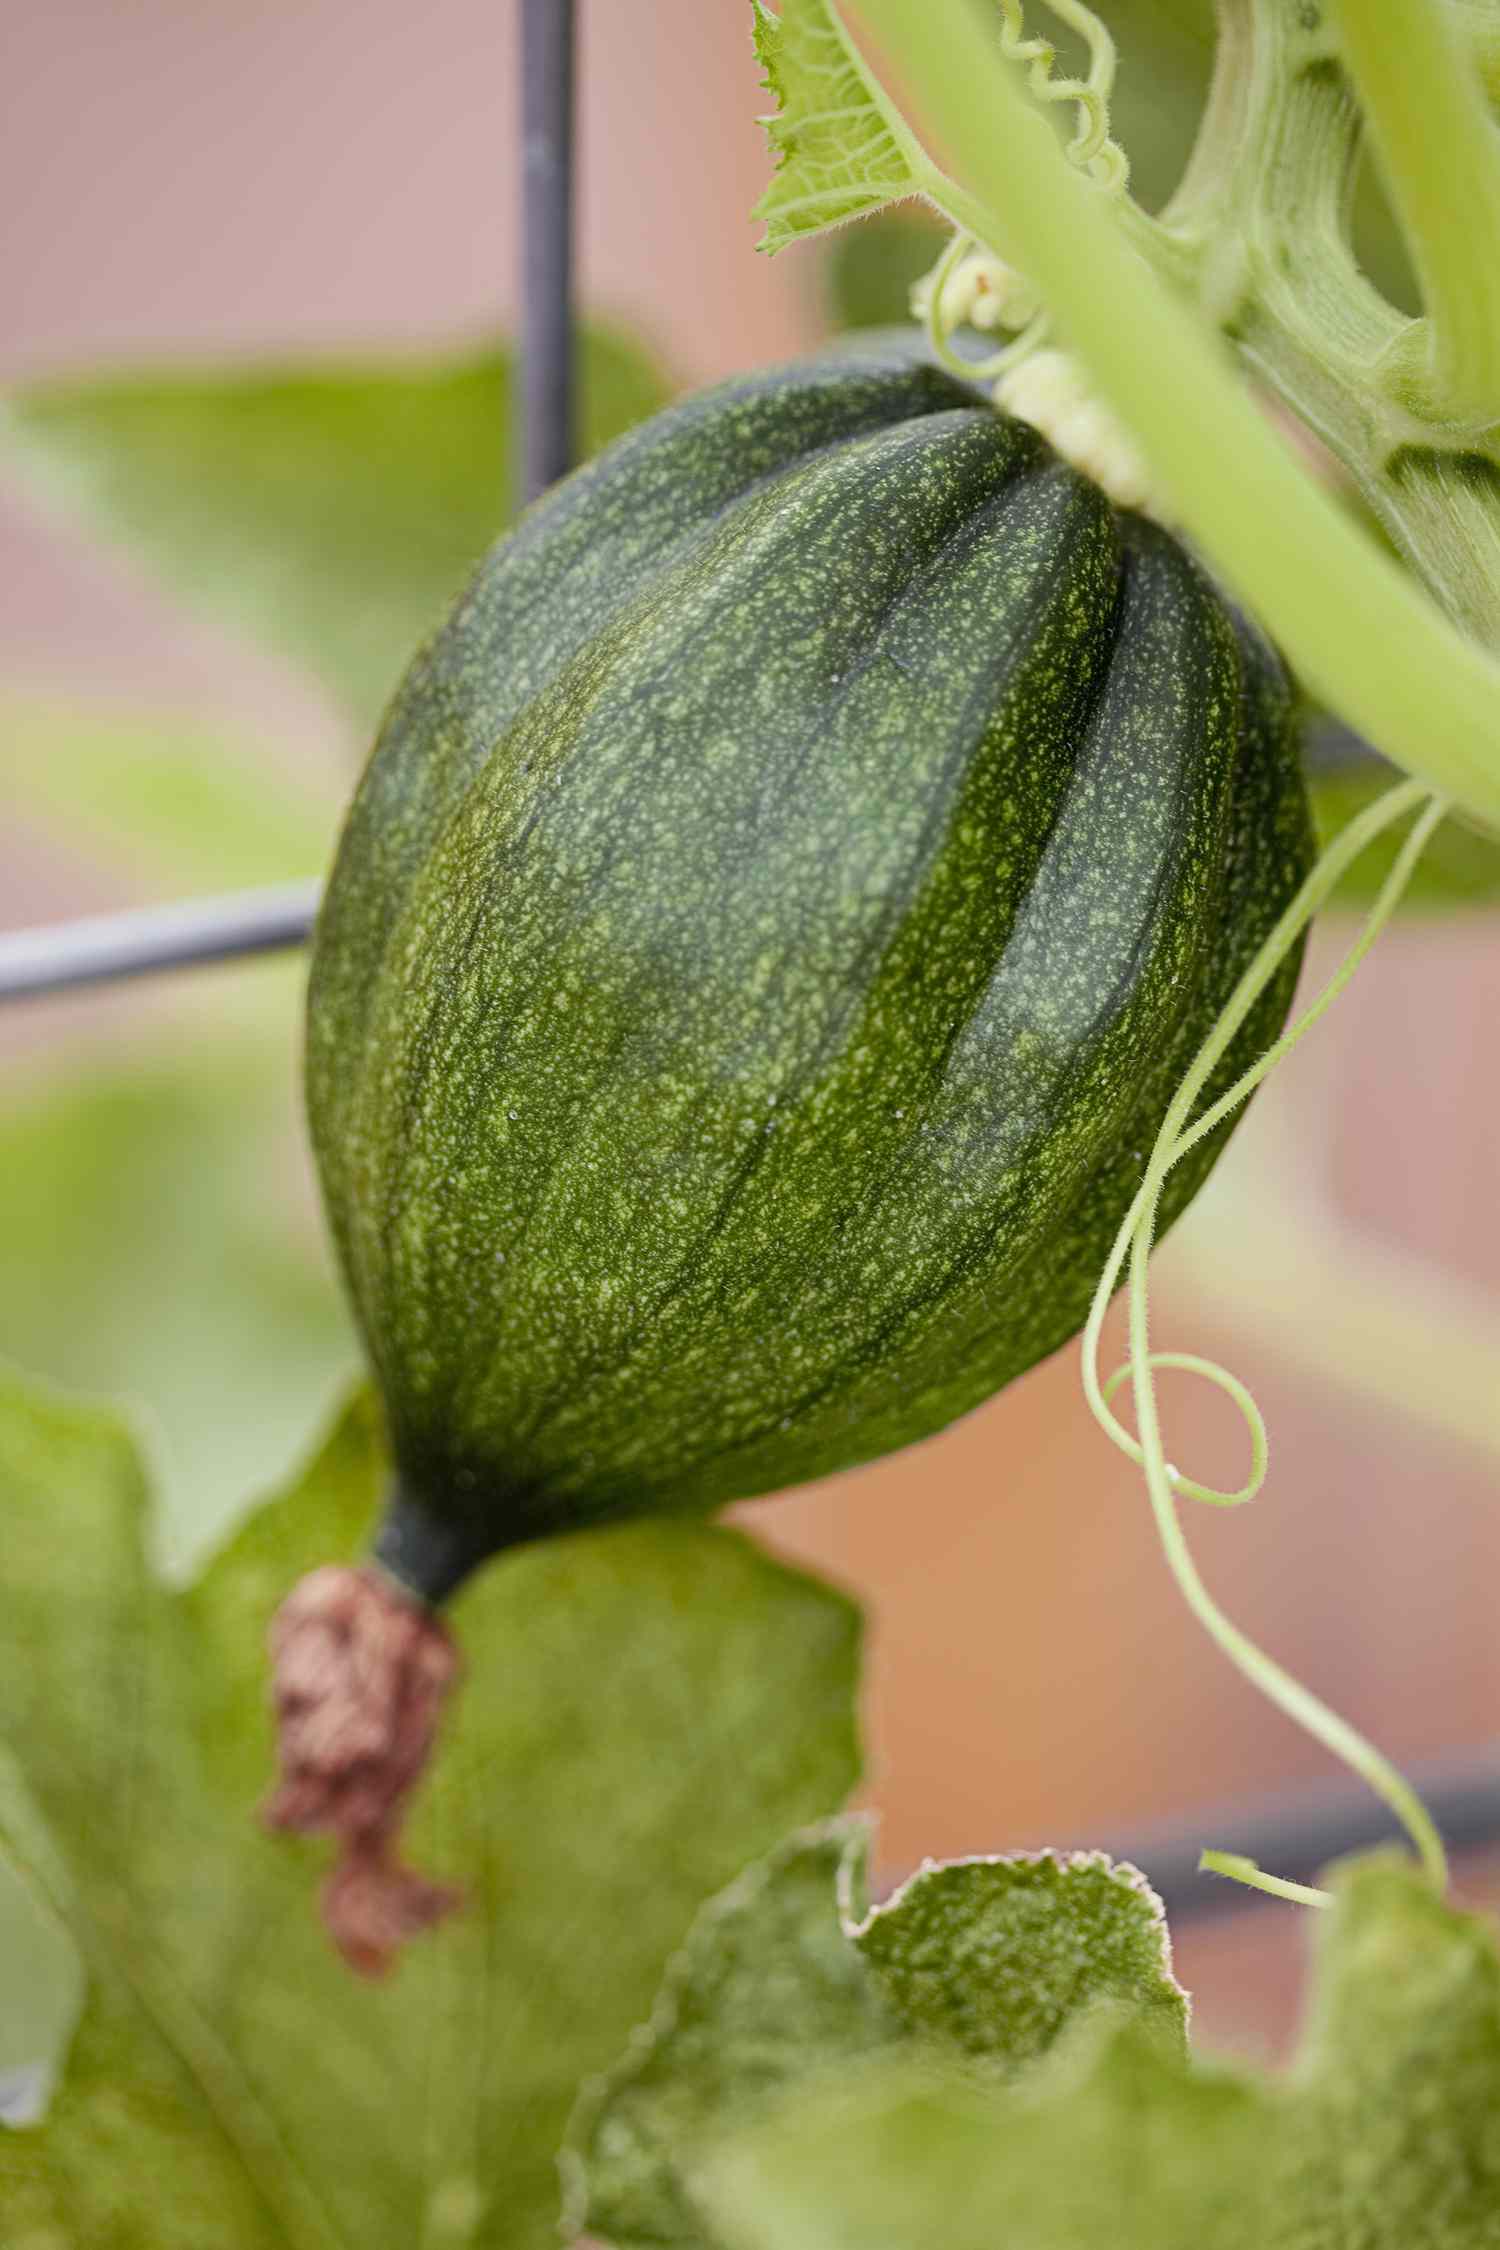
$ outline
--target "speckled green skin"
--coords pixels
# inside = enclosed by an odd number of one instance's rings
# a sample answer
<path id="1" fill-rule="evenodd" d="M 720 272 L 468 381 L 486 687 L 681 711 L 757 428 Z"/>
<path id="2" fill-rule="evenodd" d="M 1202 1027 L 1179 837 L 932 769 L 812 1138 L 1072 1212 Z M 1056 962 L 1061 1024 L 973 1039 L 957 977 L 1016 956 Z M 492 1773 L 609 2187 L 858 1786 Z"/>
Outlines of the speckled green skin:
<path id="1" fill-rule="evenodd" d="M 309 1106 L 330 1216 L 390 1421 L 401 1492 L 380 1551 L 434 1598 L 484 1554 L 517 1541 L 640 1512 L 702 1509 L 811 1478 L 922 1438 L 973 1407 L 1075 1332 L 1169 1096 L 1244 965 L 1305 871 L 1310 839 L 1280 667 L 1169 536 L 1111 507 L 1035 438 L 908 354 L 871 345 L 730 384 L 662 414 L 549 496 L 493 552 L 398 694 L 351 812 L 318 933 L 309 1010 Z M 1296 974 L 1290 962 L 1225 1064 L 1221 1084 L 1275 1035 Z M 1180 1210 L 1213 1161 L 1215 1142 L 1178 1169 L 1166 1214 Z"/>

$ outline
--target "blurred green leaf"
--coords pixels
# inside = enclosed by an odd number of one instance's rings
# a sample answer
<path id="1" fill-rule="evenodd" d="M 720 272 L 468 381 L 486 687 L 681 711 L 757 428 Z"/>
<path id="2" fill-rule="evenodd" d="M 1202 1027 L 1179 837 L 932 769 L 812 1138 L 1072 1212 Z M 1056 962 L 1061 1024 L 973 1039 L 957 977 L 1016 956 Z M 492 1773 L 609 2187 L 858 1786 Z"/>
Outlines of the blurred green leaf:
<path id="1" fill-rule="evenodd" d="M 327 683 L 364 728 L 372 725 L 408 660 L 516 507 L 512 435 L 515 407 L 511 357 L 492 348 L 440 360 L 155 372 L 34 384 L 11 395 L 5 418 L 12 465 L 81 514 L 134 543 L 171 584 L 277 644 Z M 664 403 L 668 386 L 648 355 L 624 336 L 592 328 L 581 338 L 582 445 L 591 452 Z"/>
<path id="2" fill-rule="evenodd" d="M 1026 2100 L 986 2097 L 972 2086 L 890 2065 L 735 2139 L 701 2161 L 693 2186 L 724 2250 L 946 2250 L 1197 2250 L 1270 2250 L 1264 2190 L 1255 2166 L 1264 2146 L 1254 2103 L 1236 2083 L 1203 2073 L 1188 2079 L 1152 2049 L 1126 2036 L 1108 2049 L 1085 2083 Z M 1309 2250 L 1367 2250 L 1363 2239 L 1336 2234 L 1308 2238 Z"/>
<path id="3" fill-rule="evenodd" d="M 724 1529 L 652 1522 L 514 1551 L 485 1570 L 455 1606 L 467 1672 L 411 1837 L 413 1857 L 466 1886 L 468 1909 L 412 1951 L 391 1983 L 373 1987 L 351 1977 L 316 1926 L 318 1847 L 265 1836 L 254 1814 L 271 1769 L 262 1646 L 271 1610 L 307 1567 L 356 1553 L 368 1533 L 387 1471 L 368 1407 L 356 1402 L 305 1476 L 251 1520 L 191 1592 L 166 1593 L 142 1556 L 150 1503 L 136 1449 L 112 1415 L 0 1381 L 0 1478 L 7 1530 L 0 1562 L 0 1730 L 47 1827 L 41 1836 L 0 1780 L 0 1840 L 76 1939 L 91 1980 L 70 2063 L 45 2126 L 0 2137 L 4 2240 L 125 2250 L 541 2250 L 555 2241 L 555 2150 L 578 2082 L 618 2052 L 700 1901 L 787 1829 L 836 1806 L 852 1781 L 857 1619 L 847 1603 Z"/>
<path id="4" fill-rule="evenodd" d="M 693 2171 L 705 2144 L 795 2091 L 800 2105 L 832 2081 L 880 2056 L 968 2064 L 991 2086 L 1030 2069 L 1101 2007 L 1139 2022 L 1175 2055 L 1185 2047 L 1186 2000 L 1171 1976 L 1160 1906 L 1139 1875 L 1096 1854 L 972 1860 L 925 1867 L 883 1905 L 869 1911 L 865 1897 L 866 1834 L 859 1824 L 843 1823 L 790 1842 L 706 1909 L 669 1974 L 651 2019 L 614 2071 L 585 2094 L 570 2132 L 567 2157 L 572 2224 L 625 2250 L 715 2250 L 721 2239 L 694 2200 Z"/>
<path id="5" fill-rule="evenodd" d="M 1382 1857 L 1345 1870 L 1320 1939 L 1312 2011 L 1297 2063 L 1284 2079 L 1187 2065 L 1134 2024 L 1104 2027 L 1017 2090 L 990 2095 L 976 2085 L 879 2065 L 849 2089 L 804 2099 L 724 2143 L 694 2173 L 694 2192 L 727 2250 L 905 2250 L 928 2243 L 950 2250 L 1179 2250 L 1491 2250 L 1500 2239 L 1500 1961 L 1490 1926 L 1446 1907 L 1408 1866 Z"/>
<path id="6" fill-rule="evenodd" d="M 317 875 L 329 860 L 338 818 L 338 794 L 321 776 L 283 766 L 262 746 L 239 742 L 193 722 L 107 706 L 72 706 L 30 698 L 0 699 L 0 793 L 14 814 L 70 852 L 89 856 L 145 891 L 229 888 Z"/>
<path id="7" fill-rule="evenodd" d="M 37 1911 L 37 1902 L 0 1841 L 0 2125 L 32 2123 L 43 2113 L 52 2088 L 55 2060 L 64 2050 L 78 2015 L 82 1997 L 82 1980 L 76 1951 L 62 1925 L 52 1913 Z M 19 1777 L 5 1770 L 8 1755 L 0 1748 L 0 1802 L 15 1808 L 26 1803 Z"/>
<path id="8" fill-rule="evenodd" d="M 285 1049 L 279 1057 L 260 1033 L 239 1053 L 202 1034 L 168 1055 L 156 1045 L 126 1061 L 75 1060 L 52 1071 L 0 1112 L 0 1353 L 56 1382 L 132 1402 L 151 1436 L 164 1499 L 163 1544 L 174 1561 L 212 1541 L 233 1513 L 299 1456 L 356 1359 L 354 1341 L 312 1219 L 309 1190 L 294 1193 L 305 1167 L 292 1066 L 296 974 L 262 968 L 236 975 L 275 983 L 284 995 Z"/>
<path id="9" fill-rule="evenodd" d="M 837 330 L 909 324 L 912 285 L 934 265 L 948 238 L 948 229 L 935 213 L 922 206 L 904 204 L 837 231 L 827 246 L 824 285 L 830 325 Z"/>

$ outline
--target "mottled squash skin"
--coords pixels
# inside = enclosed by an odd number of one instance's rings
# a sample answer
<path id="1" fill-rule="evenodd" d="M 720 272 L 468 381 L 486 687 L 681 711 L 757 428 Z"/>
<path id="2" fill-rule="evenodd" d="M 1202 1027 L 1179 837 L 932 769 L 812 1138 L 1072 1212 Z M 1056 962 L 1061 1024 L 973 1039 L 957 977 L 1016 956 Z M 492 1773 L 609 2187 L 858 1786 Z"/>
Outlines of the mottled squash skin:
<path id="1" fill-rule="evenodd" d="M 551 494 L 491 554 L 398 693 L 351 811 L 318 932 L 309 1008 L 309 1106 L 329 1216 L 388 1415 L 400 1489 L 379 1552 L 416 1590 L 437 1599 L 480 1557 L 510 1543 L 638 1513 L 706 1509 L 843 1468 L 942 1429 L 1075 1332 L 1170 1095 L 1238 975 L 1306 871 L 1311 838 L 1280 665 L 1171 536 L 1113 509 L 1036 438 L 903 350 L 858 346 L 700 394 L 645 425 Z M 1275 1036 L 1297 972 L 1289 960 L 1224 1064 L 1220 1086 Z M 1216 1135 L 1173 1175 L 1165 1217 L 1185 1205 L 1223 1141 Z"/>

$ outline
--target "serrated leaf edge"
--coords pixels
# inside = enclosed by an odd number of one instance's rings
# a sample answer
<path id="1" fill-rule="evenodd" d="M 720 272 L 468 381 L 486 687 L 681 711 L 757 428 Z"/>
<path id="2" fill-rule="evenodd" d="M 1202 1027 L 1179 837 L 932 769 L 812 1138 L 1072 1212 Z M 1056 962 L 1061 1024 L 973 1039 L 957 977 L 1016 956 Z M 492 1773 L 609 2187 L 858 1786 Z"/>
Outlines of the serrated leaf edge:
<path id="1" fill-rule="evenodd" d="M 770 254 L 808 236 L 828 232 L 900 202 L 918 199 L 935 202 L 934 184 L 942 180 L 904 120 L 860 56 L 833 0 L 783 0 L 783 14 L 772 11 L 763 0 L 753 0 L 755 52 L 765 71 L 761 82 L 776 102 L 776 108 L 756 119 L 765 129 L 775 161 L 771 182 L 752 208 L 752 218 L 761 220 L 766 228 L 758 247 Z M 856 210 L 843 209 L 834 217 L 797 224 L 788 224 L 788 214 L 827 200 L 834 190 L 789 201 L 776 193 L 782 174 L 796 160 L 792 143 L 800 126 L 810 121 L 796 116 L 776 73 L 780 58 L 775 43 L 785 35 L 783 16 L 786 7 L 801 4 L 816 8 L 826 20 L 829 36 L 835 41 L 907 173 L 906 184 L 878 184 Z M 842 195 L 858 194 L 857 183 L 851 183 Z"/>

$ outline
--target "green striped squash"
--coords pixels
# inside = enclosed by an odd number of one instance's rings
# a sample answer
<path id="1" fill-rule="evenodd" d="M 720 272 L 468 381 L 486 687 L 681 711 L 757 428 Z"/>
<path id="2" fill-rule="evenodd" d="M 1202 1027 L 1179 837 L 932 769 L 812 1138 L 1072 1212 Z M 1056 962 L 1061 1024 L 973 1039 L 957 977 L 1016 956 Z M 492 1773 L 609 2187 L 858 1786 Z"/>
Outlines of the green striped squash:
<path id="1" fill-rule="evenodd" d="M 1306 870 L 1310 832 L 1280 665 L 1172 536 L 1111 506 L 1036 437 L 906 350 L 875 342 L 730 383 L 671 408 L 556 489 L 495 547 L 398 692 L 349 816 L 316 940 L 307 1053 L 311 1123 L 332 1229 L 388 1417 L 398 1481 L 378 1552 L 429 1599 L 506 1544 L 645 1512 L 705 1509 L 841 1469 L 942 1429 L 1074 1333 L 1171 1092 L 1234 982 Z M 1291 999 L 1290 962 L 1226 1060 L 1221 1085 L 1272 1039 Z M 1222 1135 L 1179 1167 L 1168 1192 L 1169 1219 L 1207 1174 Z"/>

